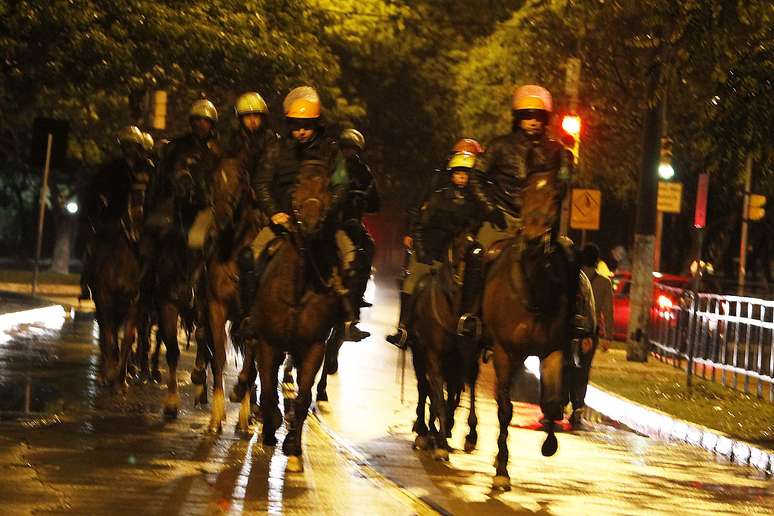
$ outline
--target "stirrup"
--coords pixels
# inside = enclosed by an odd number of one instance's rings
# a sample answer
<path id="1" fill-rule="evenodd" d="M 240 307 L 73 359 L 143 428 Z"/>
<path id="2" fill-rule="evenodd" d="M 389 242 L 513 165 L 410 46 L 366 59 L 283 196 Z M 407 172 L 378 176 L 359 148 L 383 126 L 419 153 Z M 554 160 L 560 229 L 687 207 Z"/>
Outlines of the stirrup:
<path id="1" fill-rule="evenodd" d="M 400 325 L 397 329 L 396 334 L 386 336 L 385 339 L 387 342 L 394 345 L 400 349 L 403 350 L 407 349 L 408 330 Z"/>
<path id="2" fill-rule="evenodd" d="M 469 336 L 466 331 L 465 324 L 468 319 L 472 319 L 475 323 L 475 329 L 473 333 L 473 337 L 477 340 L 481 338 L 482 332 L 482 323 L 479 317 L 475 315 L 470 313 L 466 313 L 461 316 L 458 321 L 457 328 L 457 335 L 463 337 Z"/>

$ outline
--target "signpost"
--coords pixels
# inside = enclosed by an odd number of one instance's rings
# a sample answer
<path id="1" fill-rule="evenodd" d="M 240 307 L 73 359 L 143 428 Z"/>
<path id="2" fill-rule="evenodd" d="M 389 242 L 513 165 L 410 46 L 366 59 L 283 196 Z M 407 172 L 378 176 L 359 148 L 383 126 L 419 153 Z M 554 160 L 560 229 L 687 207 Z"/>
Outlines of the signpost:
<path id="1" fill-rule="evenodd" d="M 693 315 L 691 319 L 695 325 L 699 305 L 699 294 L 702 272 L 701 264 L 703 240 L 703 230 L 706 224 L 707 201 L 709 182 L 709 175 L 705 173 L 699 175 L 694 220 L 694 227 L 698 231 L 697 240 L 697 251 L 695 275 L 693 279 Z M 689 327 L 687 377 L 687 384 L 690 388 L 692 384 L 693 366 L 694 360 L 695 332 Z"/>
<path id="2" fill-rule="evenodd" d="M 660 259 L 662 246 L 664 213 L 680 213 L 681 209 L 682 191 L 682 183 L 669 181 L 659 181 L 658 188 L 656 222 L 654 248 L 654 260 L 653 267 L 654 271 L 660 271 Z"/>
<path id="3" fill-rule="evenodd" d="M 31 160 L 34 165 L 43 165 L 44 169 L 40 193 L 38 220 L 36 248 L 32 284 L 32 296 L 36 294 L 38 279 L 40 255 L 41 255 L 46 200 L 48 195 L 48 179 L 51 166 L 62 167 L 66 156 L 68 128 L 68 121 L 44 118 L 36 118 L 33 127 L 33 132 Z M 45 140 L 45 147 L 42 145 Z"/>

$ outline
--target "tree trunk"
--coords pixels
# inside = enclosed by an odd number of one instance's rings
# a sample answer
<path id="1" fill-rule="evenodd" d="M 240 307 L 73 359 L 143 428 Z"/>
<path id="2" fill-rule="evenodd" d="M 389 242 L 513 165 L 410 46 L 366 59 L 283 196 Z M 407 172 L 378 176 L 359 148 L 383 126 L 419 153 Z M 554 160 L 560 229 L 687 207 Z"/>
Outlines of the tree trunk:
<path id="1" fill-rule="evenodd" d="M 50 270 L 54 272 L 65 274 L 69 273 L 69 267 L 71 252 L 74 223 L 75 218 L 67 213 L 58 213 L 54 218 L 56 234 L 55 239 Z"/>

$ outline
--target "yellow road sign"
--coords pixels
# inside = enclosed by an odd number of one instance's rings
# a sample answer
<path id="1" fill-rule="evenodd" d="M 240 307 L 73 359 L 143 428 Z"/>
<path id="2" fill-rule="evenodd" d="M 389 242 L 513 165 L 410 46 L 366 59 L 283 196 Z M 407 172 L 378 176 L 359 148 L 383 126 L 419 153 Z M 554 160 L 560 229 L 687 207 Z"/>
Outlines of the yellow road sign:
<path id="1" fill-rule="evenodd" d="M 572 229 L 593 230 L 598 230 L 600 222 L 601 193 L 599 190 L 585 189 L 572 189 L 572 203 L 570 221 L 570 226 Z"/>
<path id="2" fill-rule="evenodd" d="M 678 182 L 663 181 L 659 181 L 658 187 L 657 210 L 666 213 L 681 213 L 682 183 Z"/>

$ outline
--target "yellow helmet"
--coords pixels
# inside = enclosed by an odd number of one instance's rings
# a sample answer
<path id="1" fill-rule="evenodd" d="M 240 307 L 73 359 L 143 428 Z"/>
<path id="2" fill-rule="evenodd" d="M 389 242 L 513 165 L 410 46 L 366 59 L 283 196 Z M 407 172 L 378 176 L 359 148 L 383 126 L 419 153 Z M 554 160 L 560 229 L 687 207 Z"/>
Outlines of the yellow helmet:
<path id="1" fill-rule="evenodd" d="M 466 152 L 458 152 L 453 155 L 449 160 L 447 166 L 447 170 L 463 169 L 467 169 L 469 170 L 475 168 L 476 159 L 476 155 L 472 153 Z"/>
<path id="2" fill-rule="evenodd" d="M 319 101 L 316 101 L 299 98 L 291 103 L 285 115 L 287 118 L 308 119 L 320 118 L 320 105 Z"/>
<path id="3" fill-rule="evenodd" d="M 142 134 L 143 140 L 142 145 L 145 151 L 149 152 L 153 151 L 154 147 L 154 142 L 153 138 L 151 134 L 147 132 L 143 132 Z"/>
<path id="4" fill-rule="evenodd" d="M 237 117 L 249 114 L 268 114 L 268 108 L 266 103 L 259 93 L 255 92 L 247 92 L 238 97 L 235 104 L 235 110 Z"/>
<path id="5" fill-rule="evenodd" d="M 348 145 L 355 148 L 359 151 L 363 151 L 365 146 L 365 139 L 362 133 L 357 130 L 353 128 L 350 128 L 343 130 L 339 138 L 340 144 L 344 145 Z"/>
<path id="6" fill-rule="evenodd" d="M 189 112 L 189 118 L 198 117 L 204 118 L 210 120 L 214 125 L 218 120 L 218 113 L 213 103 L 206 99 L 200 99 L 193 103 Z"/>
<path id="7" fill-rule="evenodd" d="M 133 143 L 142 146 L 143 144 L 143 134 L 137 126 L 131 125 L 123 128 L 119 131 L 117 139 L 119 144 Z"/>
<path id="8" fill-rule="evenodd" d="M 515 89 L 512 101 L 512 108 L 514 111 L 534 109 L 537 110 L 543 110 L 549 113 L 552 112 L 552 98 L 550 93 L 543 87 L 536 85 L 525 85 Z"/>

